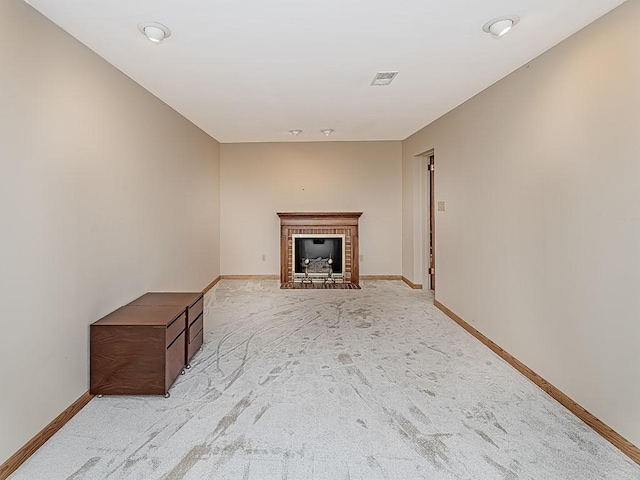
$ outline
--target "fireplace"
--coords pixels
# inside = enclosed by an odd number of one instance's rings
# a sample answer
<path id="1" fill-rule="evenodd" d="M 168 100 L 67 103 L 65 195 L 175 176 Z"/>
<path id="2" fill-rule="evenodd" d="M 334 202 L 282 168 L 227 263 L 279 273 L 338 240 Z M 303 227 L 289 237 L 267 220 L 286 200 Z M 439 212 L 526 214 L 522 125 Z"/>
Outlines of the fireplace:
<path id="1" fill-rule="evenodd" d="M 321 284 L 325 285 L 329 282 L 351 288 L 359 288 L 358 237 L 358 221 L 363 212 L 322 212 L 306 213 L 278 213 L 281 223 L 281 247 L 280 251 L 281 263 L 281 288 L 295 288 L 296 284 L 307 283 L 314 286 Z"/>
<path id="2" fill-rule="evenodd" d="M 314 279 L 324 281 L 344 281 L 344 272 L 345 234 L 293 234 L 292 238 L 293 282 L 302 282 Z"/>

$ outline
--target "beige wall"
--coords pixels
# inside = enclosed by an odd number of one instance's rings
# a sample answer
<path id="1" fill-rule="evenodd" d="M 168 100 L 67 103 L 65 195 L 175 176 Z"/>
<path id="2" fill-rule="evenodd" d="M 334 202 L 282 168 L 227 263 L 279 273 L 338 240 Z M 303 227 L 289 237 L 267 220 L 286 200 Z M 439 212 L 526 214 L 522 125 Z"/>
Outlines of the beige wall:
<path id="1" fill-rule="evenodd" d="M 276 213 L 284 211 L 364 211 L 360 221 L 360 253 L 365 256 L 359 267 L 361 275 L 401 275 L 401 248 L 402 202 L 401 142 L 382 142 L 261 143 L 221 145 L 221 274 L 279 274 L 279 218 Z M 262 254 L 266 255 L 266 261 L 262 261 Z"/>
<path id="2" fill-rule="evenodd" d="M 411 149 L 405 154 L 405 141 L 403 147 L 402 181 L 403 185 L 402 198 L 402 219 L 403 225 L 402 248 L 402 268 L 403 276 L 417 285 L 421 285 L 425 289 L 430 288 L 427 270 L 429 258 L 427 254 L 428 246 L 430 187 L 428 175 L 427 157 L 425 154 L 427 150 L 415 154 Z"/>
<path id="3" fill-rule="evenodd" d="M 436 225 L 437 281 L 436 298 L 637 445 L 640 445 L 640 367 L 637 350 L 640 343 L 640 60 L 640 0 L 630 0 L 625 4 L 403 142 L 404 187 L 411 188 L 413 156 L 432 147 L 436 152 L 436 200 L 446 201 L 446 212 L 438 212 Z M 404 243 L 412 243 L 416 228 L 410 212 L 404 211 Z M 416 190 L 405 193 L 405 208 L 414 206 Z M 404 257 L 403 266 L 409 269 L 413 255 L 409 250 Z"/>
<path id="4" fill-rule="evenodd" d="M 88 389 L 88 324 L 148 290 L 200 290 L 219 274 L 219 144 L 19 0 L 0 1 L 0 66 L 0 217 L 2 225 L 0 244 L 2 331 L 0 338 L 0 464 Z"/>

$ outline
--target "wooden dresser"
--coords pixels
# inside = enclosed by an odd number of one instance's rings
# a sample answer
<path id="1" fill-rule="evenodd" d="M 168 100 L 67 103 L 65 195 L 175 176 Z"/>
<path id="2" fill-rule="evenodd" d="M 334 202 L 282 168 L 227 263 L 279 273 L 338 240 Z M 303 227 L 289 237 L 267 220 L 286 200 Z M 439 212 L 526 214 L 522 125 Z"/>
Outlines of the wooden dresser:
<path id="1" fill-rule="evenodd" d="M 98 395 L 108 394 L 123 395 L 145 395 L 162 394 L 167 395 L 172 384 L 185 366 L 186 334 L 186 308 L 182 306 L 157 306 L 149 307 L 125 306 L 90 325 L 90 393 Z"/>
<path id="2" fill-rule="evenodd" d="M 94 323 L 90 327 L 90 393 L 98 395 L 106 394 L 125 395 L 146 395 L 163 394 L 168 397 L 170 387 L 185 367 L 190 368 L 189 362 L 203 344 L 203 293 L 153 293 L 146 294 Z"/>

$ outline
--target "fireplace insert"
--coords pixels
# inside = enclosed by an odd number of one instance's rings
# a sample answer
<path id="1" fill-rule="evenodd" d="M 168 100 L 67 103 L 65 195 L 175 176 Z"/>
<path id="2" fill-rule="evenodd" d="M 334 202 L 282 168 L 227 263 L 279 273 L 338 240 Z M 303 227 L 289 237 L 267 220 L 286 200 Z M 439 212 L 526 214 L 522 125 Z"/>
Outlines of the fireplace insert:
<path id="1" fill-rule="evenodd" d="M 294 271 L 294 281 L 299 280 L 307 276 L 318 278 L 332 277 L 336 279 L 344 279 L 344 258 L 345 250 L 344 245 L 346 237 L 342 234 L 294 234 L 292 237 L 292 255 Z"/>

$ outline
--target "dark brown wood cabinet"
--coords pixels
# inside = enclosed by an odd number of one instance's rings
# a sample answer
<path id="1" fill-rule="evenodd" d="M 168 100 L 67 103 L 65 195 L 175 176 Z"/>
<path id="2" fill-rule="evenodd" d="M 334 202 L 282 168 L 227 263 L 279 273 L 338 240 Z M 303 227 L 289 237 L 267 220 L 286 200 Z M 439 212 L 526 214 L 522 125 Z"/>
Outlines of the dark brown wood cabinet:
<path id="1" fill-rule="evenodd" d="M 90 326 L 90 393 L 98 395 L 108 394 L 123 395 L 144 395 L 167 394 L 171 386 L 185 366 L 186 334 L 186 308 L 182 306 L 162 306 L 146 307 L 124 306 Z"/>
<path id="2" fill-rule="evenodd" d="M 150 292 L 90 325 L 90 394 L 141 395 L 168 394 L 170 387 L 185 367 L 189 368 L 191 359 L 203 344 L 203 293 Z"/>

